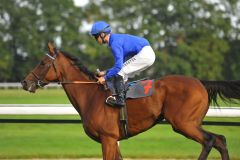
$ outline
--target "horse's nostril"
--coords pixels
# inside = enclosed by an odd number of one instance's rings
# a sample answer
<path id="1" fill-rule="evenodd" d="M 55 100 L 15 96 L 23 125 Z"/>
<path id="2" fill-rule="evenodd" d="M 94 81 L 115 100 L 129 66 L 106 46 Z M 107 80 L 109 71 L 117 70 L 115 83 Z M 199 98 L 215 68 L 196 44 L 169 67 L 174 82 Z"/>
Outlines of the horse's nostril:
<path id="1" fill-rule="evenodd" d="M 24 80 L 22 81 L 21 82 L 21 83 L 24 88 L 27 84 L 28 83 Z"/>

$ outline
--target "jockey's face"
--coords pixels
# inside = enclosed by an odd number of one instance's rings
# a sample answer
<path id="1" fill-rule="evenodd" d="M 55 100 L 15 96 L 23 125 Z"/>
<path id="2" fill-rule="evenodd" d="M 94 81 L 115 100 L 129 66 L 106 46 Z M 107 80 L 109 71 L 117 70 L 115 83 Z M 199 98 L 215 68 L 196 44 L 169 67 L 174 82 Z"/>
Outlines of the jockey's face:
<path id="1" fill-rule="evenodd" d="M 102 40 L 99 34 L 95 36 L 94 37 L 99 44 L 102 44 Z"/>
<path id="2" fill-rule="evenodd" d="M 107 43 L 105 39 L 106 36 L 105 33 L 101 32 L 103 33 L 98 34 L 94 36 L 96 40 L 99 44 L 102 44 Z"/>

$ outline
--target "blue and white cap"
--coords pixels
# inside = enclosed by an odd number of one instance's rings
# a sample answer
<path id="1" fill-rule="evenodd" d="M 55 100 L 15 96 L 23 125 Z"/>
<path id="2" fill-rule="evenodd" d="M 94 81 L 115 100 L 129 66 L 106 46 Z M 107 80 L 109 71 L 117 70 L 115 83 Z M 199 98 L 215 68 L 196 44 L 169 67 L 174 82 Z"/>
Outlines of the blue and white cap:
<path id="1" fill-rule="evenodd" d="M 109 24 L 104 21 L 98 21 L 94 23 L 91 30 L 90 34 L 93 36 L 102 33 L 100 32 L 109 33 L 111 32 L 111 28 Z"/>

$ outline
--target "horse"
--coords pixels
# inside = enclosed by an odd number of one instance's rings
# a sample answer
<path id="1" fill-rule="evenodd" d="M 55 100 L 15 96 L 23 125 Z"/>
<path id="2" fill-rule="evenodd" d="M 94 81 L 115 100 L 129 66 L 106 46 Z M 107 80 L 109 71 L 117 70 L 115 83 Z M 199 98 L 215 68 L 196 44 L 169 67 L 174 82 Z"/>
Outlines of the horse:
<path id="1" fill-rule="evenodd" d="M 212 148 L 216 149 L 220 152 L 222 160 L 229 160 L 228 149 L 226 143 L 226 138 L 222 135 L 212 133 L 203 129 L 201 125 L 204 118 L 209 108 L 210 102 L 216 101 L 218 95 L 224 100 L 230 100 L 231 98 L 240 99 L 240 81 L 213 81 L 201 80 L 191 77 L 179 75 L 168 75 L 154 81 L 154 92 L 152 96 L 136 99 L 126 99 L 127 106 L 128 126 L 129 137 L 133 137 L 140 133 L 148 130 L 164 118 L 172 127 L 174 131 L 201 144 L 202 150 L 198 159 L 201 160 L 206 160 Z M 102 85 L 98 84 L 94 72 L 90 71 L 79 59 L 66 52 L 56 50 L 52 44 L 48 42 L 48 52 L 41 61 L 25 78 L 21 83 L 24 90 L 34 93 L 38 88 L 46 85 L 52 82 L 57 82 L 61 84 L 67 95 L 70 101 L 79 114 L 81 118 L 84 130 L 89 137 L 101 144 L 102 150 L 102 155 L 104 160 L 123 160 L 117 141 L 125 139 L 119 118 L 120 109 L 112 107 L 105 104 L 105 99 L 112 93 L 103 89 Z"/>

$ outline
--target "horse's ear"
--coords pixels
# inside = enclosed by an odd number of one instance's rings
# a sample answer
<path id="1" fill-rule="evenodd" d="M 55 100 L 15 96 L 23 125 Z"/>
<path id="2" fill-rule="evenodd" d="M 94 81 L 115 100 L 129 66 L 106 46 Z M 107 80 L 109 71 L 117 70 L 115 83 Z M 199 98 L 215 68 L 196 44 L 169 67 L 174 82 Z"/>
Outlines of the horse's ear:
<path id="1" fill-rule="evenodd" d="M 51 42 L 48 42 L 48 49 L 50 54 L 56 54 L 56 51 L 54 47 Z"/>

